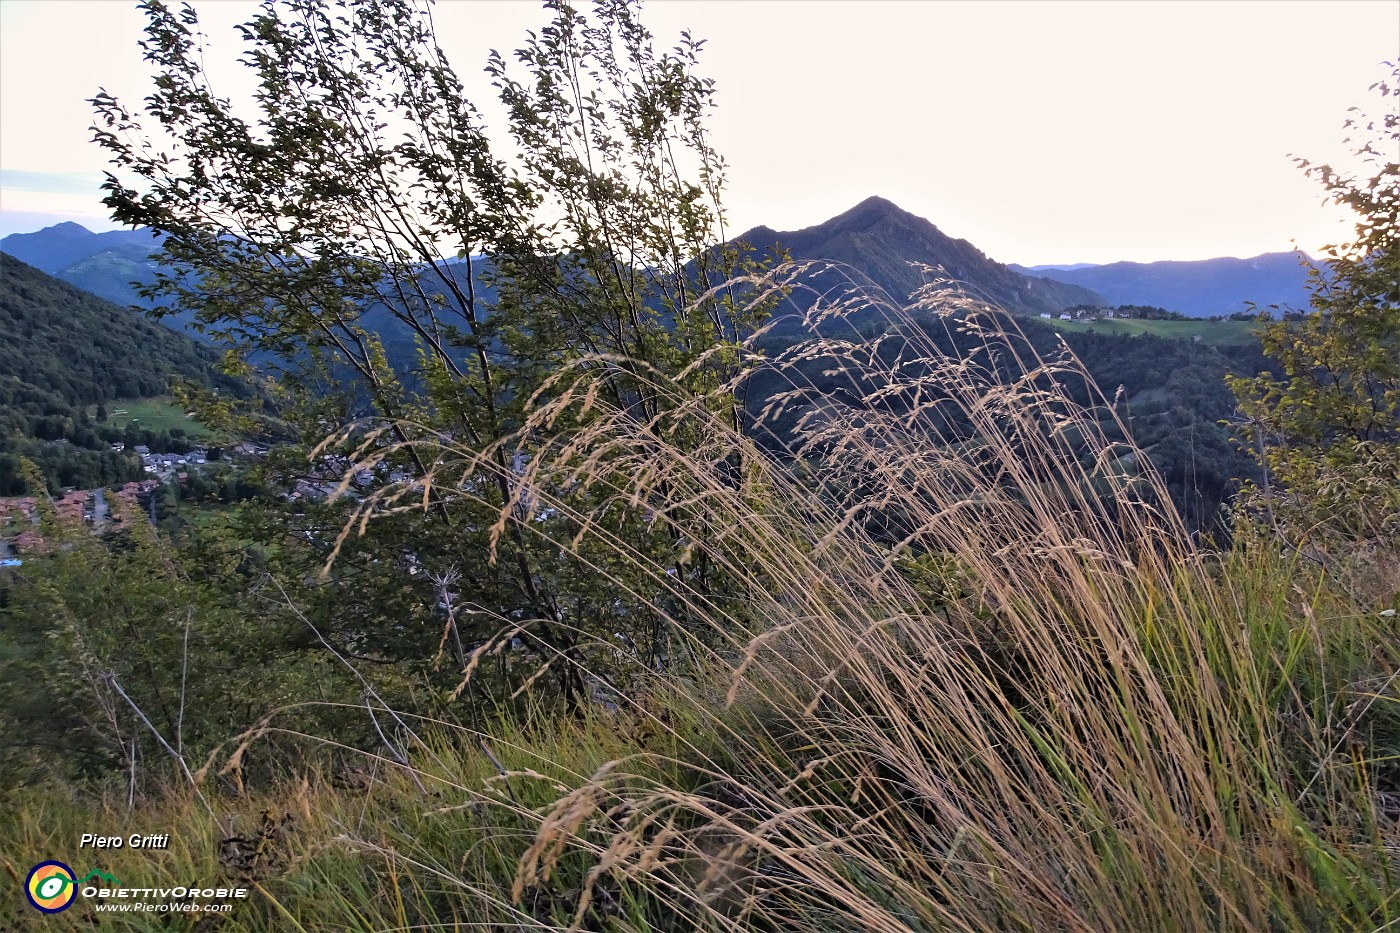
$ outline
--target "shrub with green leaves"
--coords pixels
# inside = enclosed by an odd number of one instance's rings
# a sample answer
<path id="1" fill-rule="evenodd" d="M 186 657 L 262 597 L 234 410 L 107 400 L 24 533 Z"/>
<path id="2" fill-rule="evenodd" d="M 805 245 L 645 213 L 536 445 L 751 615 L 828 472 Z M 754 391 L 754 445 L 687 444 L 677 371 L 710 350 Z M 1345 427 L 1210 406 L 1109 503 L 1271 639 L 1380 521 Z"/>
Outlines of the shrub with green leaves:
<path id="1" fill-rule="evenodd" d="M 1250 509 L 1291 544 L 1313 553 L 1331 553 L 1370 543 L 1393 548 L 1400 540 L 1400 155 L 1400 113 L 1400 68 L 1393 67 L 1387 82 L 1377 83 L 1382 110 L 1378 117 L 1353 116 L 1345 123 L 1363 172 L 1353 176 L 1300 158 L 1297 163 L 1322 184 L 1331 200 L 1354 210 L 1357 217 L 1355 241 L 1332 248 L 1322 267 L 1309 269 L 1313 313 L 1298 320 L 1271 324 L 1261 332 L 1266 353 L 1282 365 L 1283 379 L 1264 375 L 1230 380 L 1246 422 L 1246 441 L 1267 468 L 1266 481 L 1245 499 Z"/>

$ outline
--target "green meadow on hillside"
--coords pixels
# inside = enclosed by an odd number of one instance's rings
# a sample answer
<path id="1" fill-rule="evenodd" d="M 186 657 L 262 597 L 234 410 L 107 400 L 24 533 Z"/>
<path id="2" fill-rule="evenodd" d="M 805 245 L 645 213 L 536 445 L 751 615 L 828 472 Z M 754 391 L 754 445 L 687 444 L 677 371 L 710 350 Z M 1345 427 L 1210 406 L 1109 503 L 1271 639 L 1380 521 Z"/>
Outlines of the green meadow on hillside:
<path id="1" fill-rule="evenodd" d="M 1166 338 L 1189 339 L 1199 336 L 1202 341 L 1214 345 L 1236 345 L 1257 343 L 1260 323 L 1252 321 L 1216 320 L 1205 319 L 1185 321 L 1136 319 L 1120 319 L 1116 318 L 1085 322 L 1053 319 L 1047 322 L 1057 328 L 1068 332 L 1139 335 L 1150 334 Z"/>
<path id="2" fill-rule="evenodd" d="M 182 431 L 193 442 L 206 442 L 216 440 L 217 434 L 194 417 L 170 396 L 160 396 L 142 399 L 119 399 L 106 403 L 107 423 L 118 428 L 135 427 L 156 432 Z M 89 409 L 89 416 L 96 415 L 96 406 Z"/>

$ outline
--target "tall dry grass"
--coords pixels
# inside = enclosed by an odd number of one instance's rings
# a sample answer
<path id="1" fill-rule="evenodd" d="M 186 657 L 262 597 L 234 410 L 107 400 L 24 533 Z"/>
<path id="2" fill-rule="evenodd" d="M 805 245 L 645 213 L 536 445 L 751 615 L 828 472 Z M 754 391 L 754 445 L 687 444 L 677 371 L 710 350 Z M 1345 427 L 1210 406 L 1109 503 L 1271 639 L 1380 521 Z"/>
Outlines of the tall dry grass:
<path id="1" fill-rule="evenodd" d="M 554 376 L 516 441 L 530 452 L 496 530 L 547 536 L 565 526 L 572 536 L 552 542 L 586 560 L 599 544 L 622 560 L 593 568 L 619 590 L 657 605 L 692 658 L 682 677 L 652 679 L 669 712 L 698 724 L 664 765 L 643 755 L 609 762 L 541 812 L 535 839 L 520 860 L 511 895 L 518 899 L 569 866 L 587 865 L 576 896 L 575 924 L 596 920 L 598 891 L 629 890 L 646 909 L 624 925 L 730 929 L 1205 930 L 1380 929 L 1397 918 L 1394 814 L 1376 782 L 1385 760 L 1357 731 L 1394 719 L 1396 645 L 1363 656 L 1339 646 L 1370 624 L 1346 613 L 1326 633 L 1316 624 L 1322 589 L 1293 592 L 1296 571 L 1259 553 L 1224 562 L 1198 549 L 1144 455 L 1109 441 L 1105 426 L 1127 431 L 1067 348 L 1044 358 L 1002 317 L 936 279 L 904 310 L 856 283 L 820 294 L 801 319 L 809 334 L 708 395 L 680 388 L 696 380 L 653 373 L 650 389 L 669 402 L 655 419 L 608 407 L 597 387 L 610 361 L 589 359 Z M 470 480 L 511 459 L 435 441 L 437 494 L 474 496 Z M 613 531 L 625 511 L 665 525 L 680 551 L 658 557 Z M 723 403 L 757 376 L 784 385 L 739 433 Z M 812 269 L 793 265 L 748 284 L 757 296 L 803 287 Z M 744 586 L 719 598 L 684 570 L 701 560 Z M 823 337 L 855 321 L 876 339 Z M 1357 682 L 1327 670 L 1342 652 Z M 655 717 L 648 705 L 623 698 L 632 716 Z M 364 504 L 365 513 L 397 505 L 391 496 Z"/>

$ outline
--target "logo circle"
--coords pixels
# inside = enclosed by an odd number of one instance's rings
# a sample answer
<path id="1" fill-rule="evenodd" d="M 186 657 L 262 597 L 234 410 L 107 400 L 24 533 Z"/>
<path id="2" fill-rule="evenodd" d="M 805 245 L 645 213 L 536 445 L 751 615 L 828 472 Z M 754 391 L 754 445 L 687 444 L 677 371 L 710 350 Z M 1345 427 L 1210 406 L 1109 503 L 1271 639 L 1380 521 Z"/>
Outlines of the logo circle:
<path id="1" fill-rule="evenodd" d="M 45 913 L 56 913 L 64 910 L 71 905 L 77 893 L 74 873 L 65 863 L 51 860 L 39 863 L 33 867 L 26 878 L 25 889 L 26 897 L 34 908 Z"/>

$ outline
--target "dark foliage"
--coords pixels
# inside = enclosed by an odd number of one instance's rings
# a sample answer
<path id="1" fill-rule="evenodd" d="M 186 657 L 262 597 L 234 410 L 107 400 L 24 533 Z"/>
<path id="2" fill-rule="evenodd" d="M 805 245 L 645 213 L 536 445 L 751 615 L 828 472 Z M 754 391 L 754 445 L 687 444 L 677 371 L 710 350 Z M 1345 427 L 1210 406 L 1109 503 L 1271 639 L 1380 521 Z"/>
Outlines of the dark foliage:
<path id="1" fill-rule="evenodd" d="M 1191 528 L 1220 537 L 1228 527 L 1221 510 L 1245 480 L 1258 479 L 1259 466 L 1233 440 L 1227 423 L 1235 418 L 1235 399 L 1226 382 L 1226 374 L 1259 372 L 1270 368 L 1259 343 L 1217 346 L 1201 342 L 1155 336 L 1084 332 L 1064 333 L 1035 319 L 1002 317 L 1005 328 L 1022 330 L 1029 346 L 1045 358 L 1053 355 L 1062 338 L 1109 399 L 1135 441 L 1162 475 L 1174 502 Z M 754 420 L 777 393 L 790 390 L 795 373 L 815 404 L 833 405 L 857 418 L 871 387 L 831 357 L 816 355 L 783 373 L 760 373 L 753 378 L 747 406 Z M 930 319 L 920 325 L 943 353 L 964 358 L 980 344 L 980 338 L 940 319 Z M 782 417 L 764 419 L 764 442 L 775 449 L 788 447 L 805 407 L 796 404 Z M 889 366 L 905 351 L 903 341 L 886 337 L 881 340 L 880 358 Z M 790 344 L 787 338 L 773 337 L 764 346 L 769 355 L 779 354 Z M 1111 441 L 1129 439 L 1111 419 L 1101 426 Z M 1078 404 L 1091 402 L 1082 388 L 1067 387 Z M 940 425 L 939 434 L 959 436 L 958 426 Z"/>

